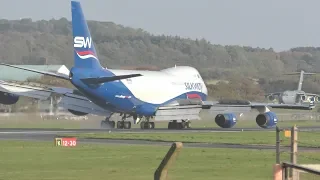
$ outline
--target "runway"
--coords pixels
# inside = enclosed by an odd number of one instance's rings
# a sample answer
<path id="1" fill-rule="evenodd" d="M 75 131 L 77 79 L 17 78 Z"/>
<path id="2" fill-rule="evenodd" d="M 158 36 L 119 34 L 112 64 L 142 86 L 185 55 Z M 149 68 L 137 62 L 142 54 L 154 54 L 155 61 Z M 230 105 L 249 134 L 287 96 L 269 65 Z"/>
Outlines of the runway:
<path id="1" fill-rule="evenodd" d="M 131 130 L 115 129 L 110 130 L 104 129 L 34 129 L 6 128 L 0 128 L 0 140 L 11 140 L 34 141 L 49 141 L 53 142 L 55 137 L 60 137 L 64 134 L 70 134 L 93 133 L 101 132 L 118 133 L 150 133 L 154 132 L 169 133 L 185 133 L 208 132 L 231 132 L 254 131 L 266 131 L 262 129 L 252 128 L 236 128 L 227 130 L 218 128 L 197 129 L 179 130 L 157 129 L 152 130 L 130 129 Z M 112 144 L 135 145 L 148 145 L 167 146 L 171 146 L 172 142 L 155 141 L 141 140 L 128 140 L 110 139 L 88 138 L 78 138 L 78 144 L 96 143 L 99 144 Z M 235 144 L 213 143 L 190 143 L 184 142 L 184 147 L 219 148 L 247 149 L 264 149 L 275 150 L 275 146 L 271 145 L 253 145 Z M 320 148 L 314 147 L 299 147 L 299 151 L 320 151 Z M 320 127 L 313 127 L 311 128 L 298 128 L 302 131 L 320 131 Z M 282 147 L 283 150 L 289 150 L 289 147 Z M 274 129 L 267 129 L 270 131 L 274 131 Z"/>

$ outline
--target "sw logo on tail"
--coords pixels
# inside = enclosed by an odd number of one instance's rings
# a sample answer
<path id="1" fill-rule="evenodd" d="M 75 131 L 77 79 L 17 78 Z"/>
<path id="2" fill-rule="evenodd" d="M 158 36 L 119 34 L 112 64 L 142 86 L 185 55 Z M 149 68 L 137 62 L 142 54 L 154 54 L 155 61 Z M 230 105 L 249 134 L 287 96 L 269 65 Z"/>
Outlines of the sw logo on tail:
<path id="1" fill-rule="evenodd" d="M 91 37 L 87 37 L 75 36 L 74 39 L 74 47 L 77 48 L 83 48 L 87 49 L 88 48 L 90 49 L 92 45 L 92 39 Z M 94 59 L 98 60 L 98 59 L 93 51 L 87 50 L 83 51 L 79 51 L 75 50 L 77 54 L 78 57 L 82 59 L 94 58 Z"/>
<path id="2" fill-rule="evenodd" d="M 91 48 L 92 40 L 92 38 L 90 37 L 85 37 L 87 38 L 83 37 L 77 36 L 75 37 L 74 38 L 74 47 L 79 48 Z"/>

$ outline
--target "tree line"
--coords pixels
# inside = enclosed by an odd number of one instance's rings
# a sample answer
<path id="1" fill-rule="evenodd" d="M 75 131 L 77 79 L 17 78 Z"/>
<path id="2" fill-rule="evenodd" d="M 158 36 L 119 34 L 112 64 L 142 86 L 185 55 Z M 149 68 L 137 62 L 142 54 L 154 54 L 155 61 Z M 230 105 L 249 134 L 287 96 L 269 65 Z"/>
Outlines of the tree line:
<path id="1" fill-rule="evenodd" d="M 302 69 L 309 72 L 318 72 L 320 68 L 320 47 L 297 47 L 281 52 L 276 52 L 271 48 L 264 48 L 244 46 L 223 46 L 209 41 L 205 39 L 193 39 L 183 38 L 173 35 L 154 35 L 141 29 L 136 29 L 116 24 L 112 22 L 107 22 L 89 21 L 88 23 L 102 66 L 110 68 L 148 68 L 152 67 L 153 70 L 171 67 L 178 65 L 187 65 L 192 66 L 198 69 L 203 77 L 208 82 L 215 80 L 221 80 L 220 82 L 213 84 L 208 83 L 209 92 L 211 97 L 218 98 L 229 95 L 240 98 L 259 99 L 261 95 L 267 92 L 278 91 L 288 89 L 296 89 L 298 81 L 298 76 L 294 77 L 286 77 L 282 76 L 283 73 L 295 71 Z M 4 19 L 0 20 L 0 57 L 2 62 L 13 64 L 63 64 L 70 68 L 73 64 L 73 54 L 71 22 L 64 18 L 58 19 L 34 21 L 28 18 L 19 20 L 8 20 Z M 308 78 L 304 81 L 303 90 L 316 93 L 320 92 L 319 88 L 320 83 L 317 76 Z M 41 79 L 40 81 L 44 82 L 49 79 Z"/>

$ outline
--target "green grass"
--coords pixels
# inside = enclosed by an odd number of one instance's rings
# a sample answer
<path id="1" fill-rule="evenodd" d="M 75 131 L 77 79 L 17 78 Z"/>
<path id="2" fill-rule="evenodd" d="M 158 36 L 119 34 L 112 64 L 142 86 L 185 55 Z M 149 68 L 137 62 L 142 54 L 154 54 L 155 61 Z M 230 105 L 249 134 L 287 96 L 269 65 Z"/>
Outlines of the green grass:
<path id="1" fill-rule="evenodd" d="M 118 145 L 78 144 L 76 148 L 58 147 L 54 147 L 52 142 L 38 142 L 0 141 L 0 179 L 31 180 L 45 179 L 70 180 L 98 180 L 102 179 L 115 180 L 121 179 L 130 180 L 148 180 L 153 179 L 153 173 L 170 147 L 154 146 Z M 184 147 L 169 173 L 170 180 L 192 180 L 194 179 L 209 180 L 213 179 L 218 180 L 245 180 L 249 179 L 262 180 L 267 180 L 272 179 L 272 166 L 275 161 L 275 153 L 271 151 L 257 150 L 212 149 L 208 148 L 188 148 Z M 320 153 L 308 152 L 299 152 L 298 162 L 303 163 L 319 163 Z M 281 155 L 281 159 L 287 161 L 290 155 L 286 153 Z"/>
<path id="2" fill-rule="evenodd" d="M 203 133 L 199 132 L 191 133 L 120 133 L 97 133 L 75 134 L 67 134 L 64 136 L 70 136 L 82 138 L 95 138 L 118 139 L 135 139 L 140 140 L 159 141 L 176 142 L 174 141 L 185 142 L 192 142 L 213 143 L 236 144 L 248 144 L 271 145 L 275 145 L 276 137 L 276 133 L 274 132 L 261 131 L 255 132 L 251 131 L 243 132 L 217 132 Z M 310 147 L 320 147 L 320 132 L 298 132 L 298 138 L 299 146 Z M 290 145 L 290 138 L 284 136 L 284 132 L 280 132 L 281 145 Z"/>
<path id="3" fill-rule="evenodd" d="M 103 119 L 100 117 L 94 117 L 89 120 L 73 120 L 57 119 L 43 120 L 38 116 L 30 115 L 26 115 L 22 116 L 0 117 L 0 127 L 3 128 L 57 128 L 72 129 L 87 128 L 91 128 L 93 127 L 98 128 L 100 124 L 100 123 L 99 119 Z"/>
<path id="4" fill-rule="evenodd" d="M 55 121 L 57 122 L 51 121 L 38 121 L 34 122 L 34 121 L 32 122 L 0 122 L 0 127 L 3 128 L 47 128 L 45 129 L 53 128 L 57 128 L 62 129 L 60 128 L 69 129 L 77 129 L 82 128 L 81 127 L 78 123 L 80 122 L 74 122 L 68 121 L 70 122 L 62 121 Z M 82 127 L 83 128 L 85 128 L 85 126 Z"/>

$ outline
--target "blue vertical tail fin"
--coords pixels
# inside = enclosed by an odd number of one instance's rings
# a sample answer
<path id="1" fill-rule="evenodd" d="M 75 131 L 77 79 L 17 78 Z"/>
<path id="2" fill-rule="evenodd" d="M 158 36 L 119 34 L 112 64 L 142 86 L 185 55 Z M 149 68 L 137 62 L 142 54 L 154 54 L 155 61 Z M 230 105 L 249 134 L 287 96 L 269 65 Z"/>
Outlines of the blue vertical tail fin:
<path id="1" fill-rule="evenodd" d="M 98 59 L 97 55 L 87 23 L 82 10 L 80 2 L 75 1 L 71 1 L 72 17 L 73 42 L 74 46 L 74 67 L 87 68 L 94 69 L 98 69 L 102 68 Z"/>

